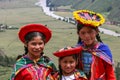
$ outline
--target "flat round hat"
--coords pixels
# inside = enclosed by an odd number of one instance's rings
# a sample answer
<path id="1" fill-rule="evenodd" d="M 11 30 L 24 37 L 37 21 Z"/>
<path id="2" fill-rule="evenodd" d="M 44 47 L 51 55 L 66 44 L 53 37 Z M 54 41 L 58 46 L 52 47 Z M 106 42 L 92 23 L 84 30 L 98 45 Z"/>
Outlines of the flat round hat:
<path id="1" fill-rule="evenodd" d="M 62 57 L 71 55 L 80 53 L 83 49 L 81 48 L 83 47 L 68 47 L 70 46 L 63 48 L 53 53 L 56 57 Z"/>
<path id="2" fill-rule="evenodd" d="M 31 32 L 40 32 L 45 35 L 46 39 L 45 43 L 47 43 L 50 39 L 52 35 L 51 30 L 49 29 L 45 26 L 41 24 L 28 24 L 23 26 L 22 26 L 19 31 L 18 34 L 20 40 L 24 43 L 25 43 L 25 39 L 24 39 L 26 35 L 27 34 Z"/>
<path id="3" fill-rule="evenodd" d="M 89 10 L 76 10 L 78 11 L 74 11 L 73 14 L 74 19 L 79 23 L 84 25 L 89 26 L 97 27 L 103 24 L 105 21 L 104 17 L 100 14 Z"/>

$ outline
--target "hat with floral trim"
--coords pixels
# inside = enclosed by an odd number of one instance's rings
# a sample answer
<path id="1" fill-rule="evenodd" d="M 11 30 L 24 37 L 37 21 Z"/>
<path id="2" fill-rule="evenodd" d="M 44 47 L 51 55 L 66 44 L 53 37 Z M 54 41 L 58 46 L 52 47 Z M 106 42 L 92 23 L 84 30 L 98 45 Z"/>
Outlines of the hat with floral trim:
<path id="1" fill-rule="evenodd" d="M 80 53 L 83 49 L 82 49 L 81 45 L 80 47 L 75 47 L 70 46 L 63 48 L 53 53 L 56 57 L 62 57 L 71 55 Z"/>
<path id="2" fill-rule="evenodd" d="M 74 11 L 73 14 L 74 19 L 79 23 L 83 25 L 90 26 L 97 27 L 103 24 L 105 21 L 104 17 L 100 14 L 89 10 L 76 10 L 78 11 Z"/>
<path id="3" fill-rule="evenodd" d="M 24 43 L 25 43 L 25 39 L 24 39 L 26 35 L 27 34 L 31 32 L 40 32 L 45 35 L 46 39 L 45 43 L 47 43 L 50 39 L 52 35 L 51 30 L 49 29 L 45 26 L 41 24 L 28 24 L 23 26 L 22 26 L 19 31 L 18 34 L 20 40 Z"/>

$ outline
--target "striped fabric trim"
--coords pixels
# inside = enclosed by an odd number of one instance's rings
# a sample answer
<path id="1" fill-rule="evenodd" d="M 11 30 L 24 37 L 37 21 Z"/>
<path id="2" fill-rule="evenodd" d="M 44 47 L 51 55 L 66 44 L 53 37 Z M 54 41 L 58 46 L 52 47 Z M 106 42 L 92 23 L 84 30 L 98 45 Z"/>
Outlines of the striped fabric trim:
<path id="1" fill-rule="evenodd" d="M 11 76 L 10 80 L 14 80 L 14 78 L 18 73 L 24 69 L 30 67 L 35 65 L 33 64 L 37 64 L 48 69 L 52 70 L 56 70 L 56 68 L 54 64 L 50 59 L 49 62 L 45 62 L 45 58 L 43 57 L 40 58 L 40 61 L 39 59 L 37 63 L 34 63 L 34 61 L 30 60 L 28 57 L 24 56 L 22 58 L 18 60 L 14 66 L 14 69 Z M 46 72 L 47 74 L 47 71 Z"/>

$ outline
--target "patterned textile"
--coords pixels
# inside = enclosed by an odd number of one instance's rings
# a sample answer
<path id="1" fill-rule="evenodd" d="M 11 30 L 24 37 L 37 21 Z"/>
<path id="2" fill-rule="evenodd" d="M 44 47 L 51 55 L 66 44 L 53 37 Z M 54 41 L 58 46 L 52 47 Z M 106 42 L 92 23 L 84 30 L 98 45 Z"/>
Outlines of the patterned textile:
<path id="1" fill-rule="evenodd" d="M 22 70 L 27 69 L 28 72 L 29 70 L 29 72 L 33 77 L 34 75 L 34 79 L 31 80 L 47 80 L 45 79 L 49 73 L 55 70 L 56 70 L 56 68 L 52 61 L 51 60 L 44 57 L 45 56 L 40 57 L 40 60 L 39 58 L 38 62 L 35 63 L 35 62 L 31 60 L 26 56 L 25 56 L 21 58 L 16 62 L 15 66 L 14 64 L 14 69 L 11 76 L 10 80 L 14 80 L 15 76 L 22 71 Z"/>
<path id="2" fill-rule="evenodd" d="M 103 43 L 99 43 L 94 46 L 84 51 L 87 51 L 92 54 L 92 60 L 90 72 L 90 77 L 89 75 L 87 76 L 88 80 L 116 80 L 115 74 L 114 72 L 113 63 L 111 51 L 107 45 Z M 79 58 L 79 63 L 78 68 L 82 70 L 83 70 L 84 66 L 84 63 L 82 61 L 82 57 L 85 57 L 81 55 L 83 54 L 79 53 L 81 54 L 78 54 Z M 85 47 L 85 44 L 82 42 L 81 42 L 76 46 L 80 46 Z"/>
<path id="3" fill-rule="evenodd" d="M 100 43 L 96 45 L 92 48 L 87 50 L 90 52 L 92 52 L 92 54 L 102 59 L 111 65 L 113 64 L 112 55 L 110 50 L 108 46 L 102 43 Z M 79 45 L 83 46 L 85 45 L 81 42 L 82 43 L 80 43 L 76 46 L 81 46 Z"/>
<path id="4" fill-rule="evenodd" d="M 86 51 L 83 51 L 82 54 L 83 58 L 82 56 L 83 67 L 83 71 L 88 75 L 90 75 L 89 72 L 90 74 L 92 60 L 92 54 Z"/>
<path id="5" fill-rule="evenodd" d="M 84 72 L 83 72 L 79 70 L 75 70 L 74 73 L 75 79 L 73 80 L 87 80 L 86 76 L 85 76 Z M 54 80 L 59 80 L 60 76 L 59 72 L 57 72 L 52 76 L 54 76 Z"/>

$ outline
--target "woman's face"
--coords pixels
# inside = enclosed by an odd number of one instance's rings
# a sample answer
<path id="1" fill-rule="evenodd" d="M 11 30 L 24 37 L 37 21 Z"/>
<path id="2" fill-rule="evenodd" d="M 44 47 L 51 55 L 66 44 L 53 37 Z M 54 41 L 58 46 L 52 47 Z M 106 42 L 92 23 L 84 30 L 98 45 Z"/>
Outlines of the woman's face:
<path id="1" fill-rule="evenodd" d="M 95 41 L 96 43 L 96 36 L 98 33 L 96 30 L 90 27 L 85 26 L 85 27 L 82 28 L 78 33 L 79 36 L 84 43 L 88 46 L 92 45 Z"/>
<path id="2" fill-rule="evenodd" d="M 74 56 L 67 56 L 63 58 L 59 61 L 59 64 L 61 67 L 63 75 L 67 76 L 73 74 L 74 69 L 75 70 L 77 63 L 77 61 L 72 57 Z"/>
<path id="3" fill-rule="evenodd" d="M 40 57 L 42 52 L 43 52 L 44 46 L 45 46 L 44 42 L 40 36 L 36 36 L 38 37 L 35 37 L 30 41 L 27 43 L 28 51 L 28 55 L 31 57 L 29 58 L 35 59 Z"/>

